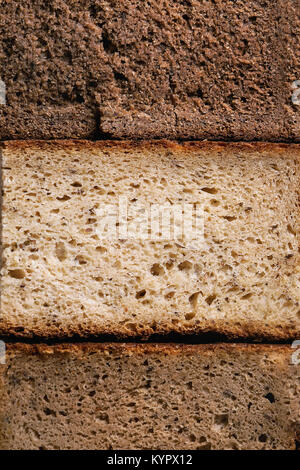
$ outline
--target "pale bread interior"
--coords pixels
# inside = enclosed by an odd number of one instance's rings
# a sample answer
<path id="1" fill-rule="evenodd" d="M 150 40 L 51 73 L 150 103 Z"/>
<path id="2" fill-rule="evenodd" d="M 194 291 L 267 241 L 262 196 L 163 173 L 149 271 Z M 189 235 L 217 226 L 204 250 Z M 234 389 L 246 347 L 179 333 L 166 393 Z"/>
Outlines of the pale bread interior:
<path id="1" fill-rule="evenodd" d="M 299 331 L 300 316 L 299 213 L 299 151 L 293 147 L 261 146 L 169 144 L 83 144 L 59 143 L 51 144 L 8 145 L 3 152 L 3 254 L 1 323 L 21 331 L 45 335 L 78 333 L 83 334 L 115 333 L 129 335 L 170 331 L 188 332 L 204 329 L 212 330 L 220 328 L 227 333 L 248 334 L 252 325 L 265 336 Z M 126 196 L 132 207 L 138 204 L 186 203 L 202 205 L 204 213 L 204 242 L 183 240 L 102 239 L 97 232 L 100 223 L 96 212 L 106 203 L 117 204 L 119 196 Z"/>

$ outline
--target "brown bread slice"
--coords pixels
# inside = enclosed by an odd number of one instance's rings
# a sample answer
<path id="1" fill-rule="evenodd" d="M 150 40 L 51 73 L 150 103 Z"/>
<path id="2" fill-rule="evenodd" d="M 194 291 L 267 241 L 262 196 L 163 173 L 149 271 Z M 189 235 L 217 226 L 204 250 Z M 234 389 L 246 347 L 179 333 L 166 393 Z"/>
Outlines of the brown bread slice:
<path id="1" fill-rule="evenodd" d="M 82 138 L 107 135 L 120 138 L 152 138 L 156 137 L 194 139 L 300 141 L 300 113 L 296 98 L 292 103 L 292 84 L 300 78 L 300 59 L 298 38 L 300 33 L 299 0 L 235 0 L 151 1 L 127 0 L 118 1 L 96 0 L 40 0 L 0 1 L 0 77 L 6 85 L 6 106 L 0 105 L 0 139 L 57 138 Z"/>
<path id="2" fill-rule="evenodd" d="M 300 335 L 299 197 L 300 153 L 298 145 L 191 143 L 180 144 L 167 142 L 155 143 L 18 142 L 5 144 L 3 152 L 3 256 L 0 331 L 4 334 L 47 337 L 112 334 L 123 336 L 145 336 L 155 333 L 194 333 L 207 331 L 223 333 L 229 336 L 275 339 L 297 339 Z M 161 240 L 153 240 L 154 228 L 148 224 L 145 240 L 139 235 L 117 231 L 118 218 L 113 221 L 116 232 L 109 235 L 101 231 L 102 217 L 99 211 L 108 203 L 117 208 L 119 196 L 127 197 L 129 226 L 137 220 L 137 211 L 147 209 L 154 204 L 190 204 L 201 209 L 204 231 L 197 232 L 196 239 L 190 239 L 189 231 L 175 238 L 171 228 L 170 235 L 164 232 Z"/>
<path id="3" fill-rule="evenodd" d="M 289 346 L 227 344 L 209 345 L 143 344 L 87 344 L 48 345 L 7 344 L 6 365 L 0 365 L 1 386 L 0 417 L 0 448 L 5 449 L 295 449 L 297 426 L 299 422 L 299 366 L 290 364 L 293 351 Z"/>

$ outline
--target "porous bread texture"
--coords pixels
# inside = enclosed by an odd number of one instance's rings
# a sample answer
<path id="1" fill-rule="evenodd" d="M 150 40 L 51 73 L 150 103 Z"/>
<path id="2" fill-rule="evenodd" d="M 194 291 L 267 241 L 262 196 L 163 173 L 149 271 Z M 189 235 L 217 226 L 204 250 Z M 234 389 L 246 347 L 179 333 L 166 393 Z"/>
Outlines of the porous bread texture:
<path id="1" fill-rule="evenodd" d="M 122 336 L 145 336 L 155 333 L 194 333 L 206 331 L 223 333 L 231 337 L 246 337 L 285 340 L 300 337 L 299 188 L 300 150 L 298 145 L 190 143 L 67 142 L 6 143 L 3 150 L 3 256 L 0 330 L 2 334 L 16 334 L 22 336 L 60 337 L 111 334 Z M 190 203 L 204 208 L 204 239 L 195 243 L 185 239 L 156 241 L 126 238 L 101 238 L 97 211 L 105 204 L 118 202 L 119 195 L 126 196 L 131 205 L 155 203 Z"/>
<path id="2" fill-rule="evenodd" d="M 299 396 L 294 394 L 295 385 L 300 386 L 299 367 L 290 365 L 290 358 L 293 351 L 289 346 L 219 344 L 215 345 L 126 344 L 86 344 L 48 346 L 8 345 L 6 365 L 0 366 L 2 400 L 0 404 L 0 448 L 5 449 L 180 449 L 296 449 L 296 426 L 299 421 Z"/>
<path id="3" fill-rule="evenodd" d="M 183 2 L 179 0 L 150 0 L 143 2 L 136 0 L 21 0 L 1 0 L 0 5 L 0 77 L 6 84 L 6 106 L 0 106 L 0 139 L 25 139 L 80 138 L 109 136 L 120 138 L 161 138 L 299 141 L 300 131 L 300 107 L 292 103 L 292 85 L 300 76 L 299 36 L 300 32 L 299 0 L 266 1 L 262 0 L 195 0 Z"/>

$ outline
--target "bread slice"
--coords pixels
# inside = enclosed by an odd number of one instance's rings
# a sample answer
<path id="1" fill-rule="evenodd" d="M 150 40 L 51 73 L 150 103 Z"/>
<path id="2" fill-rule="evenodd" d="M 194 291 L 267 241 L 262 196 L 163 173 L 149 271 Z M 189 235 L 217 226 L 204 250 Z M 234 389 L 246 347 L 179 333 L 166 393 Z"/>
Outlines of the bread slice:
<path id="1" fill-rule="evenodd" d="M 300 147 L 295 145 L 197 143 L 64 142 L 11 142 L 5 144 L 3 151 L 3 256 L 0 330 L 2 334 L 16 334 L 22 336 L 60 337 L 111 334 L 122 336 L 146 336 L 155 333 L 194 333 L 206 331 L 223 333 L 230 336 L 276 339 L 299 338 L 300 332 L 299 198 Z M 157 232 L 154 222 L 160 217 L 152 209 L 163 205 L 171 210 L 175 207 L 182 209 L 181 226 L 175 213 L 163 214 L 163 223 Z M 152 219 L 146 217 L 146 234 L 137 224 L 148 211 Z M 126 226 L 121 215 L 124 198 L 127 202 Z M 193 207 L 190 226 L 184 222 L 190 218 L 189 207 Z M 169 234 L 164 230 L 170 221 Z M 116 212 L 117 217 L 107 218 Z"/>
<path id="2" fill-rule="evenodd" d="M 82 344 L 48 345 L 8 344 L 6 364 L 1 366 L 1 434 L 0 445 L 1 449 L 294 449 L 296 445 L 296 427 L 299 422 L 299 367 L 290 365 L 292 350 L 289 346 L 227 344 L 209 345 L 153 344 Z"/>
<path id="3" fill-rule="evenodd" d="M 6 106 L 0 105 L 0 139 L 19 139 L 86 138 L 108 136 L 115 138 L 156 138 L 300 141 L 299 93 L 292 87 L 300 76 L 299 36 L 300 32 L 299 0 L 256 1 L 230 0 L 226 1 L 206 0 L 181 1 L 97 0 L 58 0 L 54 1 L 11 0 L 0 2 L 0 77 L 6 85 Z"/>

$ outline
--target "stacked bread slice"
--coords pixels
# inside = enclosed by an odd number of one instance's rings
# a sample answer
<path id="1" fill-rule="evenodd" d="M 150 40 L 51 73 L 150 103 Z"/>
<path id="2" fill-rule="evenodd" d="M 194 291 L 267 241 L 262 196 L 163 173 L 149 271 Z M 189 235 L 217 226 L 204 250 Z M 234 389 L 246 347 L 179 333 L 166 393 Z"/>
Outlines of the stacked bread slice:
<path id="1" fill-rule="evenodd" d="M 0 322 L 0 449 L 130 449 L 134 450 L 297 449 L 300 439 L 300 148 L 300 68 L 298 38 L 300 19 L 296 0 L 270 2 L 233 0 L 151 1 L 64 0 L 0 2 L 1 275 Z"/>
<path id="2" fill-rule="evenodd" d="M 1 374 L 1 413 L 0 446 L 5 449 L 186 449 L 192 450 L 229 449 L 294 449 L 297 430 L 297 410 L 299 413 L 299 369 L 290 364 L 291 348 L 287 345 L 266 345 L 218 344 L 214 345 L 94 343 L 81 344 L 37 345 L 11 344 L 7 349 L 7 363 Z"/>
<path id="3" fill-rule="evenodd" d="M 57 0 L 53 2 L 25 0 L 2 0 L 0 12 L 0 77 L 6 86 L 7 106 L 0 106 L 0 139 L 104 138 L 143 139 L 155 138 L 266 141 L 300 141 L 299 84 L 300 57 L 298 37 L 300 33 L 299 6 L 298 0 L 279 0 L 273 1 L 243 0 L 148 0 Z"/>

